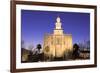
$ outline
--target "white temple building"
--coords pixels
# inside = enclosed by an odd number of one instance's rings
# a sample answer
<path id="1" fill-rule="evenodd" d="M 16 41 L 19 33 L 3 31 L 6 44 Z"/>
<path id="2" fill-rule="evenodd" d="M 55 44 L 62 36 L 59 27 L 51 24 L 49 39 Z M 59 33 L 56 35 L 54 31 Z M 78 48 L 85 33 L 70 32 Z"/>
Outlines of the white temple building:
<path id="1" fill-rule="evenodd" d="M 61 20 L 59 16 L 58 16 L 56 20 L 55 27 L 54 31 L 53 29 L 53 34 L 46 34 L 44 37 L 43 51 L 45 56 L 49 58 L 49 59 L 57 57 L 62 57 L 66 54 L 65 53 L 72 50 L 72 35 L 70 34 L 64 34 L 64 32 L 62 31 L 64 31 L 61 26 L 62 26 Z"/>

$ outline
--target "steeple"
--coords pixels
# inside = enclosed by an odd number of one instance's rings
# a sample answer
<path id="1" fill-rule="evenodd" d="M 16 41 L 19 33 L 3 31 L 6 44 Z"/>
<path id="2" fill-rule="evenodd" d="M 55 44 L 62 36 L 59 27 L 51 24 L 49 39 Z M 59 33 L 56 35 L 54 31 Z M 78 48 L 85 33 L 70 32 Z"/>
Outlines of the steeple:
<path id="1" fill-rule="evenodd" d="M 56 20 L 59 24 L 60 21 L 60 17 L 58 16 Z"/>
<path id="2" fill-rule="evenodd" d="M 62 29 L 61 27 L 62 23 L 61 25 L 61 20 L 59 16 L 58 16 L 56 20 L 55 27 L 55 29 Z"/>
<path id="3" fill-rule="evenodd" d="M 64 33 L 63 32 L 61 25 L 62 25 L 60 17 L 58 16 L 56 20 L 55 26 L 54 33 L 55 34 L 59 35 L 60 33 L 60 35 Z"/>

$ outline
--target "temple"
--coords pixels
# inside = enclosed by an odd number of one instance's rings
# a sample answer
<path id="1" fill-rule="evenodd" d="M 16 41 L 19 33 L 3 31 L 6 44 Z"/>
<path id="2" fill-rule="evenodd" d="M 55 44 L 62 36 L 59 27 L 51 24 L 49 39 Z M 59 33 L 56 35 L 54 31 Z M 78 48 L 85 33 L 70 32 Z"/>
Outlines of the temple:
<path id="1" fill-rule="evenodd" d="M 44 38 L 43 51 L 45 56 L 49 58 L 47 59 L 59 58 L 60 57 L 64 57 L 67 52 L 72 50 L 72 35 L 70 34 L 64 34 L 63 30 L 64 31 L 62 28 L 62 25 L 60 17 L 58 16 L 56 20 L 55 27 L 53 31 L 53 34 L 45 34 Z"/>

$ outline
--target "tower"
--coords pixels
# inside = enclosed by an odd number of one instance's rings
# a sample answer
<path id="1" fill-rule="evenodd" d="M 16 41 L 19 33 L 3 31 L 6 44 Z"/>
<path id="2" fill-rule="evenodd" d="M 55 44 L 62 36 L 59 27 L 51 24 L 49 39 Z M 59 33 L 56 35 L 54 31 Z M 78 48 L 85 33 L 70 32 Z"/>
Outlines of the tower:
<path id="1" fill-rule="evenodd" d="M 54 35 L 62 35 L 63 34 L 63 30 L 61 26 L 62 25 L 60 17 L 58 16 L 56 20 L 54 32 Z"/>

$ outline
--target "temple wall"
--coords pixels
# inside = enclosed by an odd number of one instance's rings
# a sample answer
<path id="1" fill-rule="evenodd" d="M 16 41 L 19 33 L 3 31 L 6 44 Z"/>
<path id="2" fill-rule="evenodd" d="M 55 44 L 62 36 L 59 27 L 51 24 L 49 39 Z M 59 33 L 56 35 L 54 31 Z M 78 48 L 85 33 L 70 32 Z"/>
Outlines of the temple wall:
<path id="1" fill-rule="evenodd" d="M 55 57 L 59 57 L 63 56 L 65 51 L 67 50 L 71 50 L 72 48 L 72 36 L 68 35 L 46 35 L 44 39 L 44 47 L 43 45 L 44 48 L 44 53 L 50 55 L 51 55 Z M 48 45 L 49 49 L 49 51 L 45 52 L 46 50 L 45 49 Z"/>

